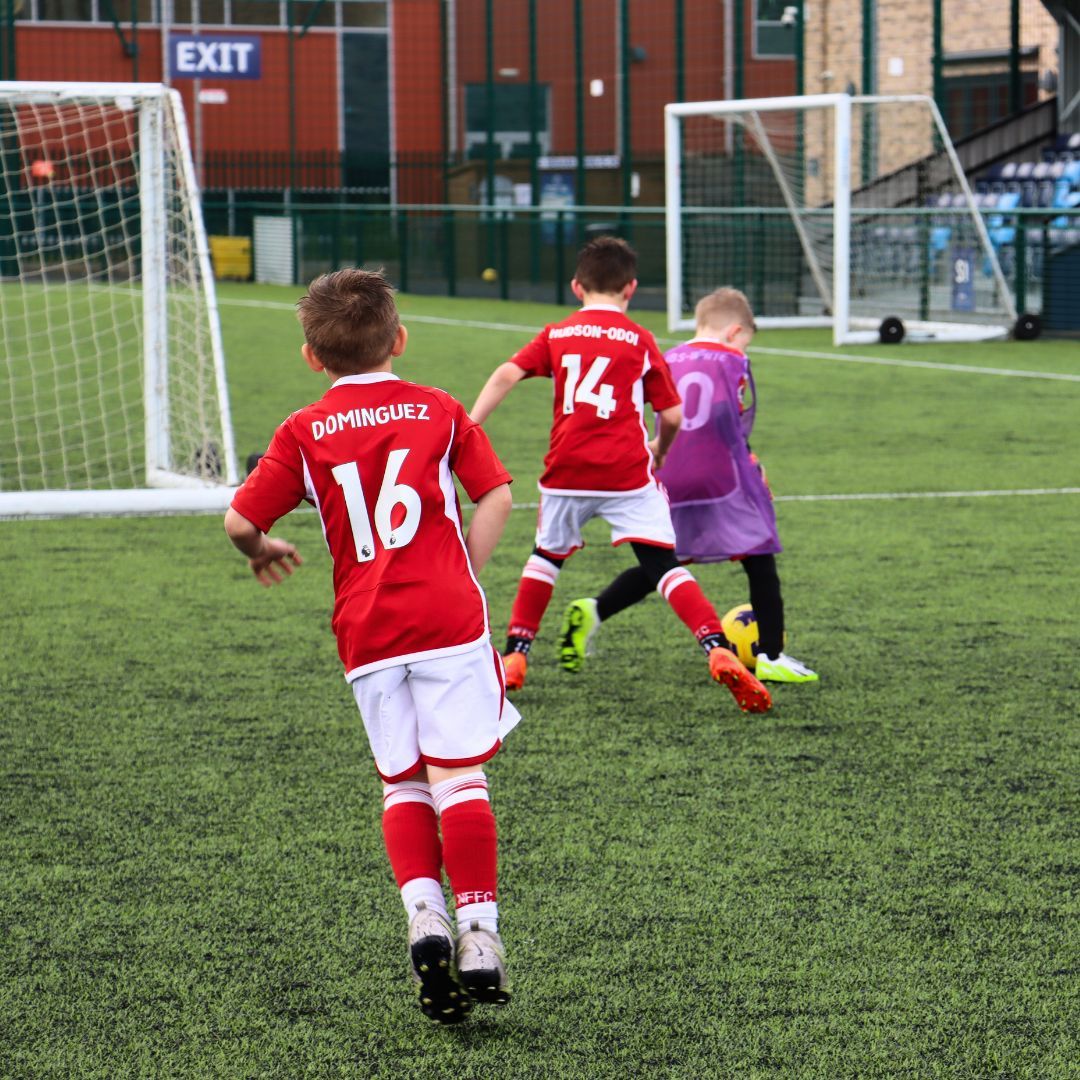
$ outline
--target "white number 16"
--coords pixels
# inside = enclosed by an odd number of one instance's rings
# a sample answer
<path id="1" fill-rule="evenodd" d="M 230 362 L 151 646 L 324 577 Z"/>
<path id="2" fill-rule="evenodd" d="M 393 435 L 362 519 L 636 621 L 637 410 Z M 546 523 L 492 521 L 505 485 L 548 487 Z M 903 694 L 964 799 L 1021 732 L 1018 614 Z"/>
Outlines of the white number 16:
<path id="1" fill-rule="evenodd" d="M 409 449 L 399 449 L 390 451 L 375 507 L 374 518 L 375 531 L 386 550 L 404 548 L 414 537 L 420 524 L 421 500 L 417 490 L 405 484 L 398 484 L 397 479 Z M 342 488 L 359 563 L 370 561 L 375 557 L 375 546 L 371 520 L 368 515 L 363 487 L 357 462 L 351 461 L 334 467 L 331 471 L 335 480 Z M 396 528 L 392 526 L 393 511 L 399 505 L 405 507 L 405 517 Z"/>

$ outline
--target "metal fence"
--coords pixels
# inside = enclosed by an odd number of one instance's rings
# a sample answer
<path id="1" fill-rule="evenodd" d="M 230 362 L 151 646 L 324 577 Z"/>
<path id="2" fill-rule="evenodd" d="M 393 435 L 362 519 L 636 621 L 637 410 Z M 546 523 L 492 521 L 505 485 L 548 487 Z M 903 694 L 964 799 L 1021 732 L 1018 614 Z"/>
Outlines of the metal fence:
<path id="1" fill-rule="evenodd" d="M 464 205 L 363 206 L 341 203 L 292 205 L 286 212 L 280 201 L 252 203 L 208 200 L 204 207 L 209 231 L 255 237 L 255 219 L 266 216 L 288 218 L 293 240 L 286 278 L 299 285 L 320 273 L 348 265 L 384 269 L 399 290 L 421 294 L 535 301 L 562 304 L 574 303 L 569 287 L 578 246 L 596 234 L 610 232 L 625 236 L 639 252 L 639 283 L 634 305 L 660 311 L 666 304 L 666 236 L 663 209 L 629 209 L 623 206 L 490 209 Z M 1019 209 L 983 215 L 1018 309 L 1042 315 L 1050 330 L 1080 329 L 1080 208 L 1065 210 Z M 731 213 L 723 248 L 731 257 L 717 259 L 715 286 L 730 284 L 745 290 L 755 308 L 773 300 L 781 278 L 794 282 L 806 271 L 783 214 L 766 207 Z M 925 218 L 924 227 L 896 230 L 887 250 L 876 248 L 874 255 L 914 266 L 913 290 L 948 286 L 948 262 L 920 250 L 934 230 L 935 211 L 915 208 L 907 216 Z M 918 281 L 919 273 L 934 277 Z"/>

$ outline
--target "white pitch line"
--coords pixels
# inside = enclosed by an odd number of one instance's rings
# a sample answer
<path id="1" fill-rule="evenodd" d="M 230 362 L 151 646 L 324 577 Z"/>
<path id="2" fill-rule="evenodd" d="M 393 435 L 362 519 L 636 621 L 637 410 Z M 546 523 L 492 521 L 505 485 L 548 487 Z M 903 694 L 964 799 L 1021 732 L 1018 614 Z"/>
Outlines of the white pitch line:
<path id="1" fill-rule="evenodd" d="M 757 353 L 816 359 L 824 359 L 855 363 L 980 374 L 1008 377 L 1074 382 L 1080 382 L 1080 374 L 1059 373 L 996 368 L 897 358 L 893 359 L 855 354 L 844 354 L 755 346 L 752 352 Z"/>
<path id="2" fill-rule="evenodd" d="M 775 497 L 776 502 L 841 502 L 886 501 L 919 499 L 978 498 L 1028 496 L 1080 495 L 1080 487 L 1055 488 L 982 490 L 945 492 L 851 493 L 813 495 L 780 495 Z M 119 513 L 112 511 L 79 515 L 85 517 L 198 517 L 221 513 L 221 508 L 192 507 L 179 511 L 166 511 L 143 509 Z M 13 516 L 0 514 L 0 523 L 32 517 L 42 520 L 59 517 L 63 515 L 29 515 L 21 513 Z M 512 509 L 535 511 L 539 508 L 539 502 L 512 503 Z M 237 488 L 223 488 L 220 495 L 223 507 L 228 505 Z M 293 513 L 316 513 L 314 506 L 300 505 Z M 475 509 L 475 504 L 464 502 L 463 507 L 470 510 Z"/>
<path id="3" fill-rule="evenodd" d="M 977 498 L 1029 496 L 1066 495 L 1080 494 L 1080 486 L 1059 488 L 1013 489 L 999 489 L 941 492 L 858 493 L 811 495 L 775 495 L 775 502 L 822 502 L 921 499 Z"/>
<path id="4" fill-rule="evenodd" d="M 779 495 L 774 497 L 774 502 L 804 502 L 891 501 L 910 499 L 952 499 L 1029 496 L 1068 495 L 1080 495 L 1080 486 L 1059 488 L 1013 489 L 924 492 L 873 493 L 851 493 L 795 495 Z M 538 510 L 539 502 L 513 503 L 513 510 Z"/>
<path id="5" fill-rule="evenodd" d="M 1080 383 L 1080 374 L 1005 369 L 911 359 L 879 357 L 862 354 L 843 354 L 830 352 L 754 346 L 754 353 L 812 359 L 831 360 L 852 363 L 974 374 Z M 535 335 L 542 327 L 477 320 L 458 319 L 428 315 L 402 313 L 402 321 L 416 323 Z M 230 299 L 218 299 L 219 304 L 287 310 L 295 310 L 295 305 L 282 302 Z M 656 335 L 658 343 L 679 344 L 683 339 Z"/>
<path id="6" fill-rule="evenodd" d="M 757 353 L 815 359 L 821 359 L 886 366 L 908 367 L 934 370 L 1072 382 L 1080 382 L 1080 374 L 1057 373 L 986 367 L 897 358 L 893 359 L 856 354 L 841 354 L 837 353 L 755 346 L 752 352 Z M 541 328 L 511 324 L 466 320 L 458 320 L 442 317 L 418 315 L 403 315 L 404 321 L 460 326 L 498 331 L 511 331 L 536 334 Z M 686 339 L 655 335 L 658 343 L 677 344 Z"/>

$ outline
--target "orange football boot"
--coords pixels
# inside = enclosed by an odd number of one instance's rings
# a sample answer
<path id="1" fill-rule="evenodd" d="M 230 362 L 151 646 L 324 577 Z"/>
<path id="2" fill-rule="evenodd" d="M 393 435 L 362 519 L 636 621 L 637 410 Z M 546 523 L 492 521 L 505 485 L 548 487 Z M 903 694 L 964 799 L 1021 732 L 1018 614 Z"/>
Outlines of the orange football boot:
<path id="1" fill-rule="evenodd" d="M 523 687 L 525 681 L 527 669 L 527 655 L 519 652 L 513 652 L 503 656 L 505 675 L 505 685 L 508 692 L 519 690 Z"/>
<path id="2" fill-rule="evenodd" d="M 731 692 L 742 711 L 750 713 L 764 713 L 771 708 L 772 701 L 768 690 L 736 656 L 725 648 L 719 647 L 711 650 L 709 654 L 709 667 L 712 678 L 726 686 Z"/>

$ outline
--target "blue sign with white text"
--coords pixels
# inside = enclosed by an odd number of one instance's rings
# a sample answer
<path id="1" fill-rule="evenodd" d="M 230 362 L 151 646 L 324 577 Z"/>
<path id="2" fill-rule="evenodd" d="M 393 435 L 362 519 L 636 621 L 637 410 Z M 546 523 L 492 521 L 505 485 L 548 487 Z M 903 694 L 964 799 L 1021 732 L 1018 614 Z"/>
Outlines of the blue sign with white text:
<path id="1" fill-rule="evenodd" d="M 951 306 L 954 311 L 970 312 L 976 309 L 974 272 L 975 268 L 975 253 L 972 249 L 961 247 L 953 247 L 951 254 Z"/>
<path id="2" fill-rule="evenodd" d="M 170 74 L 173 79 L 187 78 L 215 79 L 259 79 L 261 75 L 261 40 L 258 36 L 218 35 L 171 35 L 169 55 Z"/>

